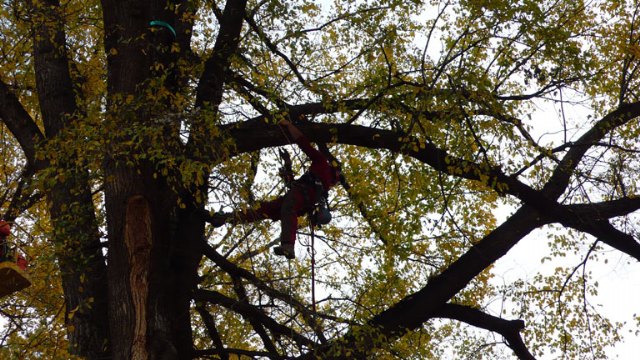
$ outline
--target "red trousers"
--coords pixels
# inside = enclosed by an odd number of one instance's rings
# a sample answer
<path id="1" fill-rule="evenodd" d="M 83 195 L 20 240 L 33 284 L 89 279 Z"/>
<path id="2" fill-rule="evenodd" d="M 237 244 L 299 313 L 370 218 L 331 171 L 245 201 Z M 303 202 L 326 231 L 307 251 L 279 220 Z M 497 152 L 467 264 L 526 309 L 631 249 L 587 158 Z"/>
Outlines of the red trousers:
<path id="1" fill-rule="evenodd" d="M 282 244 L 294 244 L 296 239 L 296 235 L 298 223 L 298 217 L 312 210 L 316 196 L 314 187 L 304 184 L 294 183 L 291 189 L 283 196 L 271 201 L 259 203 L 258 208 L 245 210 L 236 213 L 231 217 L 231 221 L 235 223 L 248 223 L 264 219 L 281 220 L 281 231 L 280 240 Z"/>

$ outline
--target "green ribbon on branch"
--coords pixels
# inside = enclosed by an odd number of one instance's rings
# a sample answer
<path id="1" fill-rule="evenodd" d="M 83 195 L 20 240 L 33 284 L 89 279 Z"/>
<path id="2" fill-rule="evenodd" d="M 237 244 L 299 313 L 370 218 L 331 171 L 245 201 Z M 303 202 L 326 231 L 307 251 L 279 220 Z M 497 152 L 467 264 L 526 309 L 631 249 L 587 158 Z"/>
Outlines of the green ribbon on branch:
<path id="1" fill-rule="evenodd" d="M 173 35 L 175 37 L 177 36 L 176 32 L 172 26 L 166 22 L 158 20 L 153 20 L 148 24 L 151 26 L 156 26 L 163 27 L 169 30 Z"/>

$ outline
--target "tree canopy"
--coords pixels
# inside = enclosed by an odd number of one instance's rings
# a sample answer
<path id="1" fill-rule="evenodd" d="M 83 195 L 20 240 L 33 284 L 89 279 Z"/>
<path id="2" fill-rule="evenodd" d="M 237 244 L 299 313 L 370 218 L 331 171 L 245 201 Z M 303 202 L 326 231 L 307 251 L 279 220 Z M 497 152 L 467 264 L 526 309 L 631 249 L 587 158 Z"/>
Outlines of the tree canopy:
<path id="1" fill-rule="evenodd" d="M 493 358 L 531 359 L 552 354 L 570 358 L 605 358 L 605 352 L 621 340 L 623 324 L 603 316 L 595 302 L 599 286 L 592 270 L 614 252 L 634 263 L 640 259 L 637 225 L 640 121 L 638 4 L 631 1 L 419 1 L 377 0 L 316 2 L 307 0 L 148 1 L 4 0 L 0 4 L 0 217 L 13 223 L 13 240 L 29 254 L 32 287 L 0 300 L 0 313 L 6 325 L 0 334 L 0 358 L 222 359 L 281 358 L 312 359 L 370 358 L 389 359 Z M 213 228 L 211 214 L 251 207 L 286 191 L 278 176 L 277 147 L 292 150 L 295 169 L 301 174 L 308 164 L 277 122 L 289 118 L 345 175 L 329 198 L 334 221 L 315 230 L 302 220 L 295 262 L 281 259 L 269 250 L 278 243 L 279 223 L 267 221 Z M 552 271 L 504 282 L 496 281 L 495 263 L 532 233 L 548 235 L 539 241 Z"/>

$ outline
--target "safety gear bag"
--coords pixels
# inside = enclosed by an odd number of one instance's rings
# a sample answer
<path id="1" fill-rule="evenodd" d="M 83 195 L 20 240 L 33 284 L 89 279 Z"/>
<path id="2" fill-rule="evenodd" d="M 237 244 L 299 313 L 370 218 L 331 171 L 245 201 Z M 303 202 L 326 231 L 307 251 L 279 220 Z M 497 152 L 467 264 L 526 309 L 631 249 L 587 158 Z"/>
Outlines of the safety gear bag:
<path id="1" fill-rule="evenodd" d="M 315 225 L 326 225 L 331 221 L 332 217 L 329 207 L 327 198 L 323 197 L 321 201 L 315 205 L 313 210 L 311 214 L 311 222 Z"/>

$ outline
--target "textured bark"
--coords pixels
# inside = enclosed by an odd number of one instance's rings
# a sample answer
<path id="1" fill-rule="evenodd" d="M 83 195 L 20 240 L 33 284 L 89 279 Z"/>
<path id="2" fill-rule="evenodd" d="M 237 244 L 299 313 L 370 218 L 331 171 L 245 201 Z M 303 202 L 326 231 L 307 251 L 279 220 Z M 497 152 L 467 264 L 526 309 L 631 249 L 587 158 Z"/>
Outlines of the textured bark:
<path id="1" fill-rule="evenodd" d="M 135 314 L 131 294 L 129 272 L 129 256 L 123 238 L 126 209 L 127 193 L 133 194 L 132 183 L 128 172 L 113 165 L 106 167 L 105 172 L 110 180 L 105 183 L 105 204 L 107 212 L 107 227 L 109 235 L 108 271 L 109 281 L 109 325 L 112 355 L 112 359 L 128 359 L 131 351 L 135 324 Z"/>
<path id="2" fill-rule="evenodd" d="M 204 206 L 201 201 L 190 195 L 196 190 L 191 186 L 170 186 L 165 179 L 155 173 L 155 164 L 132 153 L 116 155 L 105 160 L 105 196 L 109 242 L 110 326 L 114 359 L 126 359 L 130 357 L 156 359 L 189 359 L 193 352 L 190 306 L 197 279 L 197 269 L 201 255 L 200 244 L 204 231 L 204 222 L 200 214 Z M 108 54 L 107 67 L 110 121 L 114 121 L 119 129 L 131 129 L 138 125 L 143 128 L 152 121 L 157 108 L 140 108 L 129 110 L 118 107 L 117 98 L 130 95 L 141 96 L 154 76 L 166 76 L 165 87 L 175 93 L 185 82 L 175 64 L 177 58 L 188 56 L 189 34 L 190 24 L 183 22 L 180 11 L 189 8 L 189 3 L 181 4 L 177 13 L 168 9 L 166 1 L 143 1 L 125 2 L 104 0 L 102 4 L 105 28 L 105 46 Z M 213 70 L 205 70 L 204 78 L 215 78 L 202 82 L 211 93 L 203 91 L 199 98 L 206 98 L 207 103 L 215 108 L 222 97 L 209 96 L 222 91 L 225 76 L 222 70 L 237 47 L 245 1 L 228 1 L 227 8 L 240 10 L 240 23 L 222 24 L 217 44 L 224 45 L 225 53 L 217 53 L 210 62 Z M 162 32 L 152 31 L 149 26 L 149 20 L 161 20 L 172 25 L 178 33 L 175 39 Z M 177 127 L 165 127 L 166 141 L 176 152 L 180 151 Z M 153 63 L 163 64 L 163 69 L 169 69 L 167 74 L 157 74 L 150 68 Z M 167 50 L 173 41 L 180 44 L 180 52 L 176 54 Z M 114 141 L 119 144 L 130 141 L 125 132 Z M 143 137 L 144 147 L 154 146 L 151 140 Z M 185 204 L 184 208 L 178 208 L 178 198 Z M 173 104 L 164 104 L 167 111 L 171 111 Z M 208 170 L 202 169 L 203 178 L 207 178 Z M 143 229 L 144 236 L 134 229 Z"/>
<path id="3" fill-rule="evenodd" d="M 58 178 L 47 194 L 53 228 L 53 240 L 62 275 L 62 282 L 65 299 L 67 320 L 72 353 L 88 357 L 101 357 L 106 353 L 108 345 L 106 331 L 103 325 L 106 321 L 106 288 L 105 279 L 106 269 L 102 252 L 87 172 L 75 165 L 73 156 L 58 158 L 60 154 L 53 154 L 58 165 L 57 170 L 66 176 Z M 34 43 L 34 62 L 38 95 L 46 139 L 53 139 L 65 136 L 64 131 L 74 120 L 78 111 L 75 100 L 66 51 L 63 18 L 58 12 L 59 3 L 55 0 L 32 3 L 34 13 L 32 27 Z M 25 139 L 38 136 L 33 125 L 28 124 L 22 114 L 21 137 Z M 26 155 L 30 156 L 32 149 L 26 146 Z"/>
<path id="4" fill-rule="evenodd" d="M 152 232 L 151 213 L 148 202 L 143 196 L 133 196 L 127 200 L 125 227 L 125 244 L 128 251 L 130 268 L 129 285 L 131 289 L 135 322 L 131 355 L 132 360 L 144 359 L 148 358 L 147 345 L 147 301 L 149 296 L 150 256 L 152 244 Z"/>
<path id="5" fill-rule="evenodd" d="M 105 204 L 107 212 L 107 228 L 109 236 L 109 324 L 113 359 L 128 359 L 134 356 L 141 359 L 154 358 L 154 353 L 150 351 L 148 335 L 154 330 L 152 325 L 149 304 L 152 297 L 149 290 L 149 274 L 152 270 L 152 253 L 162 241 L 156 238 L 158 231 L 151 225 L 160 223 L 155 215 L 162 210 L 155 201 L 160 195 L 159 184 L 155 183 L 150 172 L 141 164 L 133 165 L 131 160 L 117 155 L 105 160 Z M 105 32 L 105 48 L 107 52 L 107 82 L 110 104 L 108 121 L 112 121 L 122 130 L 150 119 L 143 111 L 133 112 L 117 108 L 112 101 L 119 96 L 138 95 L 144 82 L 150 75 L 149 67 L 152 60 L 145 53 L 146 42 L 141 39 L 148 34 L 148 22 L 152 17 L 151 8 L 158 5 L 157 1 L 148 2 L 136 1 L 127 2 L 113 1 L 102 1 Z M 122 135 L 115 139 L 115 143 L 130 140 Z M 134 233 L 143 230 L 143 235 Z M 142 285 L 142 289 L 132 287 Z"/>
<path id="6" fill-rule="evenodd" d="M 112 165 L 107 168 L 111 179 L 105 188 L 110 245 L 109 249 L 110 321 L 113 359 L 145 358 L 152 359 L 183 359 L 191 357 L 192 349 L 190 306 L 192 291 L 196 284 L 197 266 L 201 255 L 195 246 L 201 238 L 204 230 L 203 222 L 199 217 L 191 216 L 192 210 L 177 210 L 177 198 L 160 178 L 152 181 L 152 173 L 143 167 L 137 170 Z"/>

